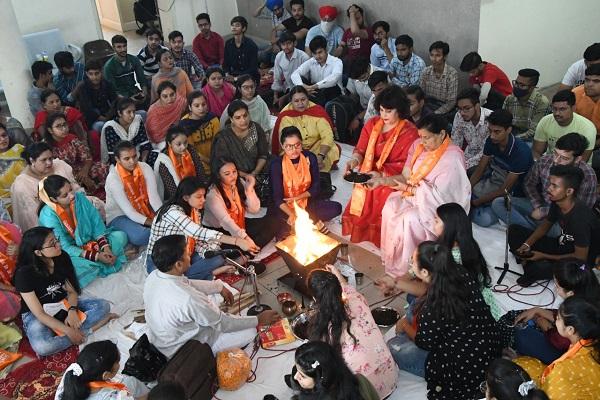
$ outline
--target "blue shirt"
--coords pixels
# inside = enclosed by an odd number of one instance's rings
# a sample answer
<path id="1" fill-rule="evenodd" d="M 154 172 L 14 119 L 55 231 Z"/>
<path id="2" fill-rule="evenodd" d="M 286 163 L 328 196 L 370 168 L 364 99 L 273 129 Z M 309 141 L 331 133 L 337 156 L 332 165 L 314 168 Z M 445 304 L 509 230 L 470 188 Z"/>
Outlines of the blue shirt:
<path id="1" fill-rule="evenodd" d="M 418 85 L 420 80 L 421 75 L 424 70 L 426 65 L 422 58 L 413 53 L 410 60 L 405 64 L 400 60 L 399 60 L 397 56 L 393 58 L 390 64 L 391 74 L 392 72 L 392 82 L 397 85 L 403 87 L 411 85 Z"/>
<path id="2" fill-rule="evenodd" d="M 329 34 L 325 34 L 322 30 L 320 24 L 318 24 L 309 29 L 306 37 L 305 42 L 306 47 L 309 47 L 311 40 L 317 36 L 323 36 L 327 41 L 327 49 L 328 53 L 333 55 L 333 51 L 339 46 L 341 41 L 343 37 L 344 31 L 341 27 L 337 25 L 333 27 Z"/>
<path id="3" fill-rule="evenodd" d="M 382 47 L 378 44 L 374 43 L 371 48 L 370 59 L 371 64 L 387 72 L 391 72 L 391 65 Z M 395 38 L 390 37 L 388 40 L 388 46 L 394 58 L 397 57 L 397 53 L 395 45 Z"/>
<path id="4" fill-rule="evenodd" d="M 523 181 L 527 173 L 533 165 L 533 159 L 531 150 L 525 142 L 515 136 L 511 133 L 506 147 L 503 152 L 497 144 L 493 143 L 489 137 L 487 138 L 484 146 L 483 155 L 492 157 L 491 161 L 497 167 L 510 173 L 519 175 L 518 182 L 513 186 L 512 195 L 523 197 Z"/>
<path id="5" fill-rule="evenodd" d="M 84 77 L 85 73 L 84 71 L 85 69 L 83 64 L 75 61 L 74 66 L 74 74 L 69 77 L 67 77 L 59 71 L 53 78 L 53 83 L 54 87 L 58 94 L 63 104 L 73 104 L 73 99 L 69 97 L 69 95 L 78 83 L 82 81 Z"/>

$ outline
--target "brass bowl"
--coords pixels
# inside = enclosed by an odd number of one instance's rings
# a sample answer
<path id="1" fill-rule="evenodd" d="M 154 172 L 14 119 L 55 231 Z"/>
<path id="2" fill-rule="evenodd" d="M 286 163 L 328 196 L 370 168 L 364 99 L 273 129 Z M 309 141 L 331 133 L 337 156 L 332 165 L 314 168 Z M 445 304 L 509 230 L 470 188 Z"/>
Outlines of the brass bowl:
<path id="1" fill-rule="evenodd" d="M 282 304 L 286 301 L 293 300 L 293 297 L 291 293 L 287 292 L 282 292 L 277 295 L 277 301 L 281 304 Z"/>
<path id="2" fill-rule="evenodd" d="M 298 308 L 296 301 L 292 300 L 287 300 L 282 303 L 282 312 L 287 316 L 291 316 L 295 314 Z"/>

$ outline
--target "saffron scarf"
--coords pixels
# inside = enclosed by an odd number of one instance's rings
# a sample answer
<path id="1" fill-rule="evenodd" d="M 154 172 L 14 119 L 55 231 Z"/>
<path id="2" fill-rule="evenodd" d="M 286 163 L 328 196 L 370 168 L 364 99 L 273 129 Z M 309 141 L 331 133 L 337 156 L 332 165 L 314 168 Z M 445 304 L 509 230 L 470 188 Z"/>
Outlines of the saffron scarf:
<path id="1" fill-rule="evenodd" d="M 194 237 L 190 236 L 187 239 L 187 248 L 188 254 L 192 257 L 194 253 L 196 244 L 196 240 Z M 200 220 L 198 211 L 194 208 L 192 208 L 191 215 L 189 216 L 191 220 L 195 223 L 199 225 L 200 224 Z"/>
<path id="2" fill-rule="evenodd" d="M 309 159 L 301 153 L 299 157 L 299 161 L 295 166 L 287 155 L 282 156 L 283 192 L 285 198 L 291 198 L 300 195 L 308 190 L 312 181 L 311 179 Z M 308 202 L 308 198 L 300 199 L 295 201 L 301 208 L 306 209 Z"/>
<path id="3" fill-rule="evenodd" d="M 16 263 L 15 259 L 3 253 L 0 253 L 0 282 L 8 285 L 12 285 L 11 281 L 15 271 Z M 13 243 L 12 237 L 10 232 L 4 225 L 0 224 L 0 237 L 7 245 L 7 246 Z"/>
<path id="4" fill-rule="evenodd" d="M 124 187 L 124 190 L 131 204 L 136 211 L 151 219 L 156 215 L 149 205 L 149 200 L 145 178 L 142 170 L 139 164 L 137 164 L 133 171 L 129 172 L 118 163 L 117 163 L 116 168 Z"/>
<path id="5" fill-rule="evenodd" d="M 380 118 L 372 128 L 364 158 L 360 168 L 360 173 L 367 173 L 373 171 L 373 166 L 376 146 L 380 135 L 384 126 L 384 121 Z M 393 129 L 391 136 L 386 140 L 380 156 L 375 165 L 377 171 L 381 171 L 383 165 L 389 156 L 398 138 L 402 133 L 406 120 L 402 119 L 396 125 Z M 350 215 L 361 216 L 366 199 L 367 189 L 362 185 L 354 185 L 351 200 L 350 211 Z"/>
<path id="6" fill-rule="evenodd" d="M 413 171 L 414 164 L 418 158 L 425 150 L 424 145 L 420 142 L 416 148 L 410 163 L 411 174 L 406 183 L 407 187 L 402 193 L 402 197 L 408 197 L 414 195 L 414 189 L 418 186 L 422 179 L 428 175 L 437 164 L 447 149 L 450 144 L 450 138 L 447 134 L 446 137 L 438 148 L 430 152 L 416 170 L 417 171 Z"/>
<path id="7" fill-rule="evenodd" d="M 280 132 L 280 125 L 283 118 L 286 117 L 294 118 L 304 116 L 309 116 L 326 119 L 331 127 L 332 131 L 334 131 L 334 125 L 329 115 L 324 108 L 319 105 L 309 102 L 309 106 L 305 111 L 300 112 L 286 106 L 279 114 L 274 126 L 272 136 L 272 154 L 276 155 L 281 153 Z"/>
<path id="8" fill-rule="evenodd" d="M 170 126 L 175 124 L 179 121 L 182 114 L 187 109 L 187 102 L 185 98 L 177 94 L 175 101 L 171 104 L 167 105 L 163 105 L 160 100 L 152 104 L 148 110 L 147 117 L 145 124 L 147 136 L 152 143 L 157 144 L 163 142 L 165 139 L 167 130 Z"/>
<path id="9" fill-rule="evenodd" d="M 588 345 L 592 343 L 592 340 L 588 339 L 581 339 L 576 343 L 572 345 L 567 352 L 566 352 L 560 357 L 547 366 L 543 372 L 541 376 L 541 383 L 543 384 L 546 378 L 552 371 L 556 365 L 556 364 L 560 362 L 574 357 L 579 350 L 583 347 Z"/>
<path id="10" fill-rule="evenodd" d="M 238 189 L 236 185 L 230 188 L 222 187 L 226 197 L 229 201 L 230 206 L 226 209 L 229 215 L 235 222 L 238 227 L 245 229 L 245 210 L 242 204 Z"/>
<path id="11" fill-rule="evenodd" d="M 167 153 L 171 161 L 180 181 L 184 178 L 191 176 L 196 176 L 196 169 L 189 150 L 185 150 L 185 152 L 181 155 L 181 159 L 177 157 L 171 147 L 172 146 L 168 146 Z"/>
<path id="12" fill-rule="evenodd" d="M 65 209 L 52 201 L 47 194 L 44 188 L 44 183 L 47 178 L 41 179 L 38 184 L 39 194 L 39 199 L 54 211 L 59 218 L 62 224 L 72 238 L 75 239 L 75 232 L 77 225 L 77 219 L 75 209 L 75 198 L 70 204 L 71 215 L 68 214 Z M 100 247 L 97 241 L 91 240 L 80 247 L 87 251 L 100 251 Z"/>
<path id="13" fill-rule="evenodd" d="M 91 389 L 101 389 L 105 388 L 112 389 L 119 391 L 123 391 L 130 395 L 130 393 L 127 387 L 127 386 L 122 383 L 105 381 L 92 381 L 88 383 L 88 387 Z"/>

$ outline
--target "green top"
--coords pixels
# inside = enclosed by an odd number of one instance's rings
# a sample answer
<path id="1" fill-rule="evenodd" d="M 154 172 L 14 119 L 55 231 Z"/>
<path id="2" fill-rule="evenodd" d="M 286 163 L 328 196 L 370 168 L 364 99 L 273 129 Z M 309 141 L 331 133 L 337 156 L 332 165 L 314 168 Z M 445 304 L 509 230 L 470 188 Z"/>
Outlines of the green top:
<path id="1" fill-rule="evenodd" d="M 147 83 L 143 68 L 138 58 L 128 54 L 124 63 L 121 63 L 116 56 L 111 57 L 106 63 L 103 71 L 104 79 L 114 84 L 117 93 L 122 96 L 130 97 L 140 91 L 136 86 L 136 79 L 142 88 L 147 86 Z"/>

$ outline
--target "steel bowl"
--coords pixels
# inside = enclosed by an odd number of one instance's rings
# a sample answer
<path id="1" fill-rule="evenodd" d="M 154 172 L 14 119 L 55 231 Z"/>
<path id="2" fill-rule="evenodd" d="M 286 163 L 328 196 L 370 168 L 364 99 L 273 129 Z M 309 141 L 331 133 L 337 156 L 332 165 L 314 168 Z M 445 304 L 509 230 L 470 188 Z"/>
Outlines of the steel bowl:
<path id="1" fill-rule="evenodd" d="M 295 300 L 287 300 L 282 303 L 282 312 L 287 316 L 291 316 L 295 314 L 298 309 L 298 306 Z"/>
<path id="2" fill-rule="evenodd" d="M 394 309 L 390 307 L 376 307 L 371 312 L 373 317 L 376 324 L 381 327 L 390 327 L 394 325 L 400 318 L 400 313 Z"/>

